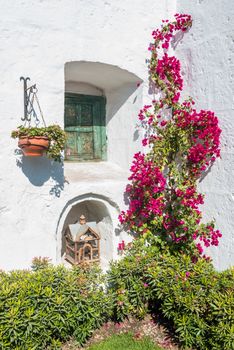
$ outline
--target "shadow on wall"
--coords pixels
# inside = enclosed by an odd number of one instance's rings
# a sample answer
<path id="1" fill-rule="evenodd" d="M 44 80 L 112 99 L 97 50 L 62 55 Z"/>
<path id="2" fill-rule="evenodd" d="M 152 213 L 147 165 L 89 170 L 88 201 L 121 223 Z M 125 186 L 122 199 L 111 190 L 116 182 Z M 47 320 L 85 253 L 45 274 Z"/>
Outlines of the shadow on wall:
<path id="1" fill-rule="evenodd" d="M 109 91 L 106 92 L 107 100 L 106 112 L 107 118 L 107 124 L 115 115 L 119 110 L 125 103 L 134 93 L 137 89 L 138 88 L 136 83 L 127 83 L 113 90 Z M 135 97 L 131 99 L 133 100 L 128 102 L 131 104 L 135 104 L 137 102 L 138 96 L 133 96 Z"/>
<path id="2" fill-rule="evenodd" d="M 107 100 L 106 111 L 106 123 L 108 124 L 126 102 L 134 93 L 138 88 L 140 84 L 144 81 L 135 74 L 117 66 L 100 62 L 82 61 L 74 61 L 65 63 L 65 88 L 66 92 L 71 92 L 81 94 L 101 95 L 106 96 Z M 134 96 L 129 102 L 130 105 L 137 103 L 138 96 Z"/>
<path id="3" fill-rule="evenodd" d="M 30 182 L 32 184 L 39 187 L 44 185 L 44 183 L 51 179 L 52 185 L 49 191 L 50 194 L 59 197 L 64 188 L 64 170 L 63 163 L 56 162 L 49 159 L 44 156 L 42 157 L 27 157 L 23 156 L 15 161 L 18 167 L 19 167 Z"/>
<path id="4" fill-rule="evenodd" d="M 124 85 L 123 85 L 117 89 L 111 91 L 111 92 L 107 91 L 106 94 L 107 99 L 106 112 L 106 121 L 107 125 L 111 120 L 125 104 L 126 103 L 128 104 L 128 108 L 125 113 L 130 113 L 128 112 L 132 110 L 132 105 L 136 104 L 139 96 L 134 94 L 138 87 L 137 87 L 136 83 L 129 83 Z M 138 131 L 139 126 L 136 125 L 136 129 L 133 135 L 133 140 L 134 142 L 138 140 L 139 138 L 139 129 Z M 131 98 L 132 94 L 134 96 Z"/>

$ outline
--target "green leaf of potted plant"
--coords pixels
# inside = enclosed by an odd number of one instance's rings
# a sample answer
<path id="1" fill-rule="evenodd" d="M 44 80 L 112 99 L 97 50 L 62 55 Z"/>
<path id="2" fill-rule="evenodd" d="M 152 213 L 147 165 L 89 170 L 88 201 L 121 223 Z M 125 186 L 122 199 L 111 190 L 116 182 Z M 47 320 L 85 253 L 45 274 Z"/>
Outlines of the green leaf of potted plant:
<path id="1" fill-rule="evenodd" d="M 25 156 L 42 156 L 45 152 L 48 157 L 53 159 L 57 161 L 61 161 L 61 151 L 64 150 L 65 145 L 66 135 L 59 125 L 51 125 L 47 127 L 26 127 L 21 125 L 16 130 L 12 131 L 11 136 L 13 138 L 19 138 L 18 145 L 22 150 Z"/>

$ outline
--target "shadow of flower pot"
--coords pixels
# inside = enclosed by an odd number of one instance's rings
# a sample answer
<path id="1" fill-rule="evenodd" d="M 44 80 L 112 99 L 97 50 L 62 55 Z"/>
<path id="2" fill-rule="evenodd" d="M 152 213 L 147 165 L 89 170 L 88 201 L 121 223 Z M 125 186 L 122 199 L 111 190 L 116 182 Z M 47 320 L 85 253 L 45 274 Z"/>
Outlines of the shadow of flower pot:
<path id="1" fill-rule="evenodd" d="M 46 156 L 38 157 L 39 156 L 34 157 L 30 157 L 20 156 L 16 161 L 17 166 L 21 169 L 24 174 L 28 179 L 34 186 L 40 187 L 44 185 L 52 179 L 53 183 L 51 187 L 50 185 L 49 192 L 50 194 L 59 197 L 64 188 L 64 167 L 62 161 L 61 163 L 47 158 Z"/>

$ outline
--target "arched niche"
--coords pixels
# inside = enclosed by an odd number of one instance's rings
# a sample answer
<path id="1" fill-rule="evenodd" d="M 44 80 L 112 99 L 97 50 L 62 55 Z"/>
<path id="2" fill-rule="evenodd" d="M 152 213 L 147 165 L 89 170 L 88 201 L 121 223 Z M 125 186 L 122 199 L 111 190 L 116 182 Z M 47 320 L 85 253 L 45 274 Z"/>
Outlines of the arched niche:
<path id="1" fill-rule="evenodd" d="M 65 89 L 68 88 L 71 82 L 75 83 L 84 84 L 83 86 L 85 89 L 85 84 L 100 90 L 105 94 L 109 91 L 118 89 L 122 86 L 127 84 L 128 85 L 132 84 L 136 90 L 136 84 L 142 82 L 142 79 L 135 74 L 127 70 L 114 65 L 99 62 L 81 61 L 73 61 L 65 63 Z M 79 93 L 82 93 L 80 89 Z"/>
<path id="2" fill-rule="evenodd" d="M 65 246 L 65 236 L 68 225 L 77 223 L 82 214 L 85 216 L 87 222 L 96 222 L 100 236 L 100 264 L 103 269 L 107 269 L 109 261 L 116 258 L 117 250 L 117 242 L 118 238 L 114 229 L 116 225 L 119 211 L 117 207 L 100 196 L 93 197 L 85 196 L 85 195 L 75 199 L 71 200 L 64 209 L 59 221 L 57 231 L 57 258 L 58 262 L 64 262 Z"/>
<path id="3" fill-rule="evenodd" d="M 74 61 L 65 63 L 65 95 L 71 93 L 89 96 L 88 98 L 94 97 L 105 98 L 105 120 L 102 125 L 105 129 L 102 133 L 100 137 L 102 141 L 100 149 L 105 151 L 98 151 L 88 160 L 102 160 L 112 162 L 119 165 L 122 169 L 128 169 L 132 159 L 132 156 L 141 145 L 136 129 L 137 116 L 142 104 L 142 88 L 138 86 L 142 83 L 142 79 L 134 73 L 120 67 L 106 63 L 83 61 Z M 72 140 L 71 145 L 74 149 L 75 154 L 76 142 Z M 94 150 L 98 149 L 98 144 L 94 142 Z M 85 161 L 85 155 L 80 157 L 80 161 Z M 77 158 L 72 160 L 79 161 L 79 154 Z M 98 157 L 97 152 L 103 153 Z M 107 142 L 105 143 L 103 138 L 106 138 Z M 90 143 L 85 142 L 86 145 Z"/>

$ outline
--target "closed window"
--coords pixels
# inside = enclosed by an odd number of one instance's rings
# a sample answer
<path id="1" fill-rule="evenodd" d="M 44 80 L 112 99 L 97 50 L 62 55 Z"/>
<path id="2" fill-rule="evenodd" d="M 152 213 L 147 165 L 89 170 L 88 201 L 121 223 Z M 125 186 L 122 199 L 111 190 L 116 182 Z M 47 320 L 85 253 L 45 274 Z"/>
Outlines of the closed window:
<path id="1" fill-rule="evenodd" d="M 67 135 L 67 139 L 65 153 L 65 159 L 73 161 L 95 161 L 106 160 L 106 134 L 105 111 L 105 106 L 106 102 L 105 97 L 99 96 L 84 95 L 71 93 L 65 93 L 65 130 Z"/>

